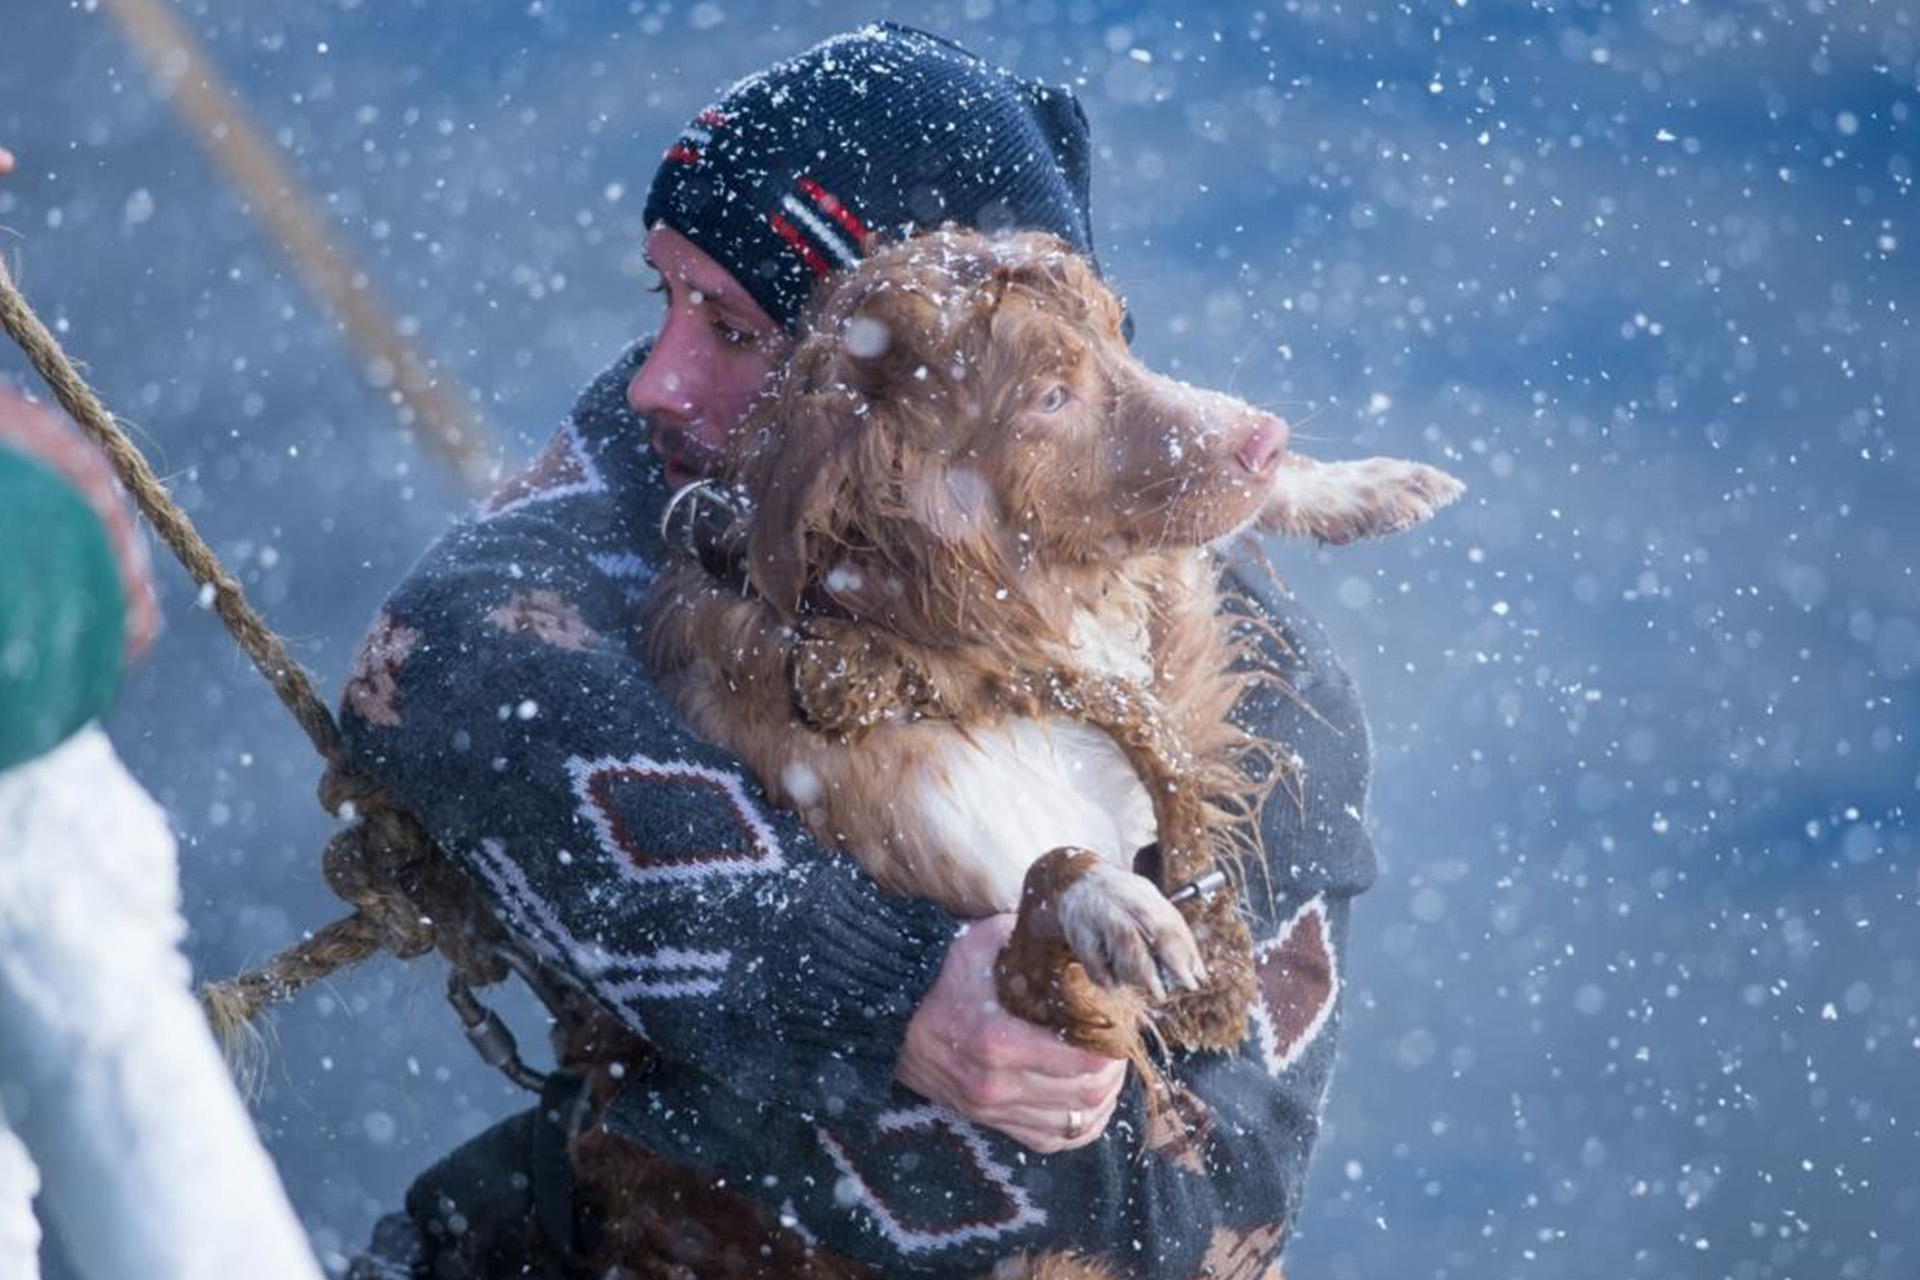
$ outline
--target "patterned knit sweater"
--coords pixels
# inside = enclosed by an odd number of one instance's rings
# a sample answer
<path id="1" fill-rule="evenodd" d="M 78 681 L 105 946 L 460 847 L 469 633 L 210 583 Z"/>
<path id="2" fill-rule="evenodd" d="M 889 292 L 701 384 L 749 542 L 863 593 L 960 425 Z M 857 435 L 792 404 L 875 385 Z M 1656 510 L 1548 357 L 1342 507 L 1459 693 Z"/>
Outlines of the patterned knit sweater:
<path id="1" fill-rule="evenodd" d="M 357 659 L 344 695 L 344 725 L 355 767 L 392 790 L 485 888 L 512 930 L 651 1041 L 661 1060 L 618 1096 L 602 1123 L 755 1197 L 821 1244 L 892 1274 L 977 1275 L 1014 1250 L 1082 1249 L 1137 1277 L 1267 1276 L 1295 1217 L 1331 1065 L 1349 899 L 1372 881 L 1375 860 L 1365 825 L 1368 737 L 1352 688 L 1314 624 L 1258 574 L 1235 573 L 1292 649 L 1269 654 L 1298 694 L 1250 707 L 1249 726 L 1300 757 L 1306 786 L 1300 801 L 1276 791 L 1263 820 L 1272 893 L 1248 890 L 1262 991 L 1240 1051 L 1178 1056 L 1168 1072 L 1188 1092 L 1198 1145 L 1145 1152 L 1139 1090 L 1131 1084 L 1104 1138 L 1076 1151 L 1041 1157 L 906 1090 L 892 1076 L 908 1018 L 937 975 L 957 922 L 929 904 L 892 898 L 768 801 L 739 763 L 689 736 L 631 649 L 634 606 L 666 553 L 655 528 L 666 495 L 643 424 L 624 404 L 624 386 L 646 351 L 632 349 L 588 389 L 539 459 L 439 542 L 391 597 Z"/>

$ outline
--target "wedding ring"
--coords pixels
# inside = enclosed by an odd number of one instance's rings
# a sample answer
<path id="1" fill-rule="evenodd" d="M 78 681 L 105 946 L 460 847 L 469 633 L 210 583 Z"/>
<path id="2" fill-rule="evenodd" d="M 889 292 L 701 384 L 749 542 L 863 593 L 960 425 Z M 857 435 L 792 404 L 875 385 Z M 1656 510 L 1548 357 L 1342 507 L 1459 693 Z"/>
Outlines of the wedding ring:
<path id="1" fill-rule="evenodd" d="M 1068 1139 L 1076 1139 L 1084 1132 L 1084 1113 L 1078 1108 L 1068 1110 L 1064 1136 Z"/>

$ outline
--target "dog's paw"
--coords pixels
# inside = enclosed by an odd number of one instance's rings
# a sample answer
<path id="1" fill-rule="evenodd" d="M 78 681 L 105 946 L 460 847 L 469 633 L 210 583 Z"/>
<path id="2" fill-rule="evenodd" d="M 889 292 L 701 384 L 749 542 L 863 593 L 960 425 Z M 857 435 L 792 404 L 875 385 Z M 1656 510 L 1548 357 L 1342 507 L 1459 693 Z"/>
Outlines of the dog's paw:
<path id="1" fill-rule="evenodd" d="M 1276 478 L 1273 492 L 1258 521 L 1262 529 L 1290 536 L 1312 537 L 1326 543 L 1339 544 L 1400 532 L 1427 519 L 1464 492 L 1464 484 L 1449 474 L 1429 465 L 1391 458 L 1374 458 L 1351 462 L 1317 463 L 1294 456 Z"/>
<path id="2" fill-rule="evenodd" d="M 1170 987 L 1195 991 L 1207 977 L 1196 940 L 1186 920 L 1153 883 L 1138 875 L 1104 863 L 1092 868 L 1061 895 L 1058 910 L 1060 924 L 1069 947 L 1092 979 L 1106 987 L 1133 986 L 1164 1000 Z"/>
<path id="3" fill-rule="evenodd" d="M 869 630 L 829 620 L 811 620 L 803 625 L 789 652 L 787 674 L 793 705 L 805 723 L 817 732 L 844 741 L 857 741 L 871 729 L 886 720 L 908 717 L 923 706 L 925 698 L 919 673 L 899 651 Z"/>

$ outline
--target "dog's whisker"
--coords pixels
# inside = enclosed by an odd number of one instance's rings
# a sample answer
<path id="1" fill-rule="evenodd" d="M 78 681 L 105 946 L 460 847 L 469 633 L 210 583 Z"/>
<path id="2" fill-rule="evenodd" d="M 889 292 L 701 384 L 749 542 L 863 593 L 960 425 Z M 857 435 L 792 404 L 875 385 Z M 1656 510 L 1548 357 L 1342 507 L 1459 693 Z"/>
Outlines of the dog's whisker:
<path id="1" fill-rule="evenodd" d="M 1228 383 L 1226 389 L 1230 395 L 1234 392 L 1241 369 L 1252 351 L 1266 342 L 1265 333 L 1256 333 L 1233 359 L 1229 363 Z"/>

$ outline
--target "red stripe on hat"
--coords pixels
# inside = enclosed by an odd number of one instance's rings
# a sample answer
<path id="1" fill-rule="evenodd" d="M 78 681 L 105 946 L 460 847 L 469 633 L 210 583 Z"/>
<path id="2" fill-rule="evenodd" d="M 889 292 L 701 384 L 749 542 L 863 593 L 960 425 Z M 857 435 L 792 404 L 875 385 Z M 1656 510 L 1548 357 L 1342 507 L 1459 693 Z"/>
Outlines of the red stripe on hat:
<path id="1" fill-rule="evenodd" d="M 861 221 L 832 195 L 810 177 L 801 176 L 798 181 L 799 188 L 854 238 L 854 248 L 858 251 L 863 250 L 868 233 Z"/>
<path id="2" fill-rule="evenodd" d="M 698 164 L 701 158 L 697 149 L 686 144 L 677 142 L 667 149 L 664 157 L 667 161 L 691 164 Z"/>
<path id="3" fill-rule="evenodd" d="M 709 108 L 700 112 L 696 118 L 697 123 L 710 127 L 721 127 L 727 123 L 729 117 L 717 110 Z"/>
<path id="4" fill-rule="evenodd" d="M 765 214 L 770 225 L 816 275 L 824 277 L 830 274 L 830 266 L 818 251 L 804 239 L 800 231 L 779 212 L 770 210 Z"/>

